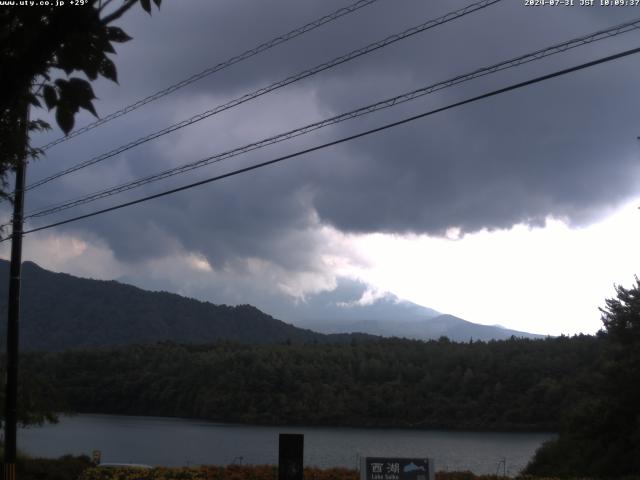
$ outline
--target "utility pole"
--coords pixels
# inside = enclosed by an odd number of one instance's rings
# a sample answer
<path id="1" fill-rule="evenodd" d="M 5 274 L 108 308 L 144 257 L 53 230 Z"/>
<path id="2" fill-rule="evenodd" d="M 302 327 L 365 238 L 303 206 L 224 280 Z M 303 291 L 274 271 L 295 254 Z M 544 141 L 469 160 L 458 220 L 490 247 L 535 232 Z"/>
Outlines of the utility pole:
<path id="1" fill-rule="evenodd" d="M 28 144 L 28 107 L 27 95 L 25 95 L 23 109 L 20 119 L 19 132 L 23 140 L 23 147 L 16 165 L 12 228 L 9 288 L 7 334 L 5 399 L 4 460 L 4 480 L 15 480 L 16 455 L 17 449 L 17 401 L 18 379 L 18 357 L 21 277 L 24 197 Z"/>

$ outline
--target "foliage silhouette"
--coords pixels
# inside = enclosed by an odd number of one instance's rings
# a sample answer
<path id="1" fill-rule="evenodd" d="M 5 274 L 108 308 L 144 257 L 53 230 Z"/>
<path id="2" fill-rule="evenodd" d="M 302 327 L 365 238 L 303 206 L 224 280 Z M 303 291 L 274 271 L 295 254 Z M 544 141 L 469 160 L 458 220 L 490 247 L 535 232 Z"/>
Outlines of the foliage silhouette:
<path id="1" fill-rule="evenodd" d="M 601 309 L 604 328 L 598 335 L 603 344 L 593 377 L 594 387 L 589 395 L 578 402 L 566 418 L 558 439 L 547 443 L 539 450 L 527 468 L 527 472 L 536 475 L 545 475 L 615 477 L 626 475 L 640 475 L 640 281 L 636 277 L 636 283 L 632 288 L 616 287 L 617 298 L 606 299 L 606 307 Z"/>
<path id="2" fill-rule="evenodd" d="M 26 148 L 29 154 L 34 157 L 41 153 L 25 144 L 23 130 L 25 110 L 30 106 L 43 107 L 54 110 L 57 123 L 66 135 L 73 129 L 76 113 L 82 108 L 97 116 L 93 101 L 95 97 L 90 82 L 101 76 L 117 83 L 117 68 L 107 54 L 115 54 L 114 44 L 125 42 L 131 39 L 123 30 L 110 24 L 118 19 L 139 2 L 143 9 L 151 13 L 150 0 L 123 0 L 122 4 L 113 9 L 113 0 L 85 0 L 82 5 L 72 6 L 40 6 L 0 6 L 0 153 L 0 197 L 8 198 L 6 176 L 14 168 Z M 28 123 L 29 131 L 49 129 L 49 124 L 41 120 L 33 120 Z M 78 72 L 88 79 L 70 75 Z M 162 0 L 153 0 L 158 8 Z"/>

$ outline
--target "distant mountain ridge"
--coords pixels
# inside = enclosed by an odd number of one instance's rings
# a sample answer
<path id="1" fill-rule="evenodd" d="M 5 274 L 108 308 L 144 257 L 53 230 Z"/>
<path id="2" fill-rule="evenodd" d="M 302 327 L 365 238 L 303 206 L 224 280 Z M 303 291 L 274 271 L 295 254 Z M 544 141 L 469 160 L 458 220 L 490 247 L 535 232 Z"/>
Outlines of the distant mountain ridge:
<path id="1" fill-rule="evenodd" d="M 336 333 L 359 332 L 388 337 L 402 337 L 421 340 L 439 339 L 443 335 L 454 341 L 465 342 L 472 340 L 486 341 L 507 339 L 512 336 L 527 338 L 544 338 L 544 336 L 510 329 L 497 325 L 482 325 L 401 299 L 390 293 L 371 292 L 369 286 L 356 280 L 339 279 L 335 289 L 310 296 L 304 303 L 300 302 L 287 312 L 279 312 L 278 317 L 301 327 L 325 333 Z"/>
<path id="2" fill-rule="evenodd" d="M 228 341 L 248 344 L 307 343 L 347 343 L 357 340 L 368 340 L 380 337 L 400 337 L 423 340 L 438 339 L 444 336 L 456 341 L 507 339 L 511 337 L 543 338 L 543 336 L 492 326 L 480 325 L 399 299 L 389 293 L 364 306 L 348 299 L 357 292 L 351 284 L 349 295 L 339 288 L 334 293 L 326 292 L 309 301 L 314 302 L 313 313 L 325 312 L 330 318 L 317 319 L 309 318 L 310 310 L 294 309 L 290 324 L 277 319 L 250 305 L 217 305 L 162 291 L 149 291 L 120 282 L 87 279 L 49 271 L 27 260 L 23 265 L 23 276 L 20 338 L 22 349 L 56 351 L 71 348 L 85 348 L 140 344 L 153 344 L 163 341 L 198 344 Z M 0 259 L 0 341 L 4 347 L 9 263 Z"/>
<path id="3" fill-rule="evenodd" d="M 79 278 L 68 274 L 50 272 L 29 261 L 23 263 L 20 340 L 23 349 L 53 351 L 71 348 L 81 348 L 137 344 L 151 344 L 163 341 L 198 344 L 227 341 L 251 344 L 296 343 L 347 343 L 355 339 L 366 339 L 375 337 L 359 334 L 343 334 L 327 335 L 296 327 L 276 319 L 250 305 L 228 306 L 209 303 L 166 292 L 153 292 L 117 282 Z M 2 320 L 0 335 L 3 346 L 6 333 L 8 278 L 9 262 L 0 259 L 0 313 Z"/>
<path id="4" fill-rule="evenodd" d="M 509 339 L 513 336 L 521 338 L 545 338 L 545 336 L 508 329 L 498 325 L 490 326 L 473 323 L 449 314 L 440 314 L 435 316 L 425 317 L 419 320 L 414 319 L 406 320 L 366 320 L 342 322 L 331 320 L 308 321 L 297 325 L 325 333 L 336 333 L 359 332 L 387 337 L 399 337 L 422 340 L 429 340 L 447 337 L 452 341 L 463 342 L 479 340 L 484 341 Z"/>

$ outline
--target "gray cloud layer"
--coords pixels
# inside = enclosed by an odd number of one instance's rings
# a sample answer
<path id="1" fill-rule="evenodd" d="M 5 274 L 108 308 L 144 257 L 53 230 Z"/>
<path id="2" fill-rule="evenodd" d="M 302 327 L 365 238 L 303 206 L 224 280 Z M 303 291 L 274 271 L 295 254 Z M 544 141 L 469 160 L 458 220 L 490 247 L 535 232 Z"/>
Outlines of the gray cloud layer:
<path id="1" fill-rule="evenodd" d="M 595 220 L 620 203 L 638 195 L 640 180 L 636 136 L 640 133 L 637 56 L 437 115 L 364 139 L 181 194 L 60 228 L 83 236 L 87 232 L 103 240 L 120 260 L 135 262 L 168 255 L 180 249 L 204 254 L 214 266 L 234 265 L 243 258 L 263 258 L 291 272 L 320 270 L 325 238 L 317 233 L 324 223 L 345 232 L 409 232 L 441 234 L 451 226 L 470 232 L 485 228 L 507 228 L 518 223 L 542 224 L 548 215 L 559 216 L 578 226 Z M 110 160 L 103 165 L 29 193 L 29 206 L 35 207 L 91 191 L 259 139 L 263 137 L 639 16 L 640 9 L 523 7 L 522 2 L 507 1 L 402 42 L 211 119 Z M 138 12 L 122 24 L 136 40 L 122 47 L 117 59 L 122 86 L 96 85 L 103 114 L 345 4 L 337 1 L 194 1 L 169 2 L 151 19 Z M 383 1 L 242 64 L 230 68 L 105 127 L 54 149 L 31 170 L 34 179 L 208 108 L 380 38 L 465 5 L 464 1 Z M 241 159 L 176 178 L 143 191 L 149 193 L 336 138 L 639 44 L 640 35 L 633 33 L 426 97 L 419 101 L 261 151 Z M 137 198 L 142 189 L 121 198 Z"/>

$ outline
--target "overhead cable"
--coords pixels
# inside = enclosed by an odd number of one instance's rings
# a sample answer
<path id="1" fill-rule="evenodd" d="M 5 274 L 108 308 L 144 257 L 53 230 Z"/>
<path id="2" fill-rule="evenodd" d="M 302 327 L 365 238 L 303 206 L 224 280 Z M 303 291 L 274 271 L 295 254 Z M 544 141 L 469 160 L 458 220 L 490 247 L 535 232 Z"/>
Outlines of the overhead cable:
<path id="1" fill-rule="evenodd" d="M 310 153 L 386 130 L 398 126 L 409 123 L 428 116 L 488 98 L 574 72 L 635 54 L 640 53 L 639 47 L 575 66 L 496 90 L 423 113 L 416 115 L 372 129 L 290 154 L 213 177 L 169 190 L 92 212 L 24 231 L 23 234 L 28 234 L 66 224 L 138 204 L 154 199 L 162 197 L 251 171 Z M 11 236 L 2 239 L 2 241 L 8 240 Z"/>
<path id="2" fill-rule="evenodd" d="M 42 217 L 133 189 L 144 185 L 228 159 L 245 153 L 277 143 L 335 124 L 394 106 L 470 80 L 547 57 L 574 48 L 640 28 L 640 18 L 631 21 L 523 55 L 446 80 L 399 95 L 329 118 L 316 122 L 202 159 L 147 176 L 96 192 L 42 208 L 27 214 L 25 218 Z"/>
<path id="3" fill-rule="evenodd" d="M 375 42 L 329 61 L 276 82 L 194 116 L 121 146 L 32 183 L 25 187 L 27 191 L 45 184 L 53 180 L 90 166 L 124 152 L 130 149 L 210 117 L 216 114 L 234 107 L 283 87 L 374 51 L 406 38 L 480 10 L 502 0 L 482 0 L 465 7 L 408 29 L 402 32 L 387 37 L 381 41 Z"/>
<path id="4" fill-rule="evenodd" d="M 43 151 L 84 133 L 131 112 L 151 102 L 173 93 L 182 88 L 217 72 L 295 38 L 328 23 L 378 1 L 379 0 L 359 0 L 349 6 L 341 8 L 329 14 L 295 29 L 283 35 L 274 38 L 256 47 L 217 64 L 174 84 L 169 86 L 89 124 L 62 137 L 56 139 L 39 148 Z"/>

